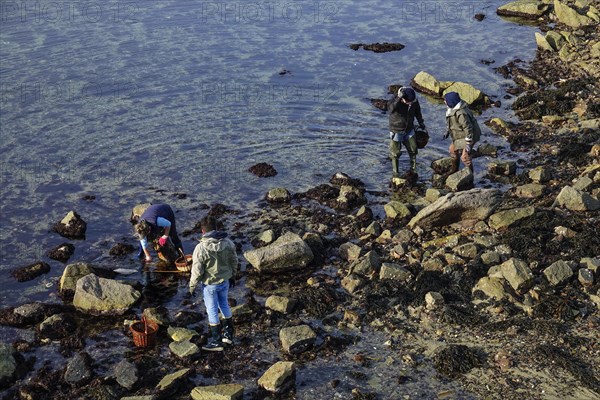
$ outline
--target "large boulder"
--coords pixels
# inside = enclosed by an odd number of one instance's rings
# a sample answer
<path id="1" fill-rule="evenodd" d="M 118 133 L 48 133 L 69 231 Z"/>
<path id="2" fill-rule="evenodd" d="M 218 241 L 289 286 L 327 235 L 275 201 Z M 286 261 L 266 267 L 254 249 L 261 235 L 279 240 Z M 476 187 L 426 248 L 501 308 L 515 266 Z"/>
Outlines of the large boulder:
<path id="1" fill-rule="evenodd" d="M 288 232 L 280 237 L 270 245 L 260 248 L 251 250 L 244 253 L 246 259 L 257 271 L 266 273 L 305 268 L 308 263 L 312 261 L 314 257 L 313 253 L 308 244 L 303 241 L 301 237 L 292 232 Z"/>
<path id="2" fill-rule="evenodd" d="M 4 389 L 14 380 L 14 376 L 17 369 L 17 362 L 15 358 L 15 351 L 12 346 L 8 344 L 0 343 L 0 389 Z"/>
<path id="3" fill-rule="evenodd" d="M 441 197 L 436 201 L 418 212 L 410 221 L 408 225 L 411 229 L 419 226 L 425 230 L 435 227 L 448 225 L 462 220 L 473 219 L 482 221 L 489 217 L 500 203 L 502 196 L 501 190 L 493 189 L 486 189 L 476 188 L 466 191 L 451 193 Z"/>
<path id="4" fill-rule="evenodd" d="M 141 293 L 128 284 L 124 284 L 117 281 L 98 277 L 94 274 L 90 274 L 77 281 L 73 304 L 76 308 L 83 312 L 94 315 L 121 315 L 125 312 L 140 299 Z"/>
<path id="5" fill-rule="evenodd" d="M 578 28 L 584 26 L 595 24 L 595 23 L 592 19 L 585 15 L 581 14 L 576 10 L 558 0 L 554 0 L 554 11 L 557 17 L 560 22 L 573 28 Z"/>
<path id="6" fill-rule="evenodd" d="M 478 89 L 471 85 L 467 83 L 461 82 L 454 82 L 447 88 L 443 91 L 442 96 L 450 92 L 456 92 L 461 96 L 459 97 L 470 105 L 480 105 L 484 103 L 485 99 L 485 94 Z"/>
<path id="7" fill-rule="evenodd" d="M 442 90 L 439 81 L 434 77 L 428 73 L 424 71 L 420 71 L 411 81 L 411 85 L 414 89 L 426 94 L 431 95 L 436 97 L 440 97 Z"/>
<path id="8" fill-rule="evenodd" d="M 497 9 L 496 13 L 501 16 L 518 17 L 529 19 L 536 19 L 542 16 L 548 9 L 548 5 L 538 0 L 517 0 L 501 6 Z"/>

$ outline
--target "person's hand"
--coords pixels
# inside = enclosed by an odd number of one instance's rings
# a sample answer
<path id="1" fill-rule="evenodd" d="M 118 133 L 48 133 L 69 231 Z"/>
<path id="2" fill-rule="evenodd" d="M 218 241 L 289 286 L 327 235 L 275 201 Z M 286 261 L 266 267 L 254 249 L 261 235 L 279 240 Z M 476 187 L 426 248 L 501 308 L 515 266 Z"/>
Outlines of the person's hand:
<path id="1" fill-rule="evenodd" d="M 448 130 L 443 136 L 443 140 L 447 139 L 450 135 L 450 131 Z"/>
<path id="2" fill-rule="evenodd" d="M 234 288 L 236 285 L 235 278 L 233 277 L 232 276 L 229 280 L 229 288 Z"/>
<path id="3" fill-rule="evenodd" d="M 146 256 L 145 258 L 145 262 L 148 263 L 152 261 L 152 257 L 150 256 Z"/>
<path id="4" fill-rule="evenodd" d="M 167 242 L 168 238 L 168 236 L 164 235 L 160 237 L 158 241 L 160 246 L 165 246 Z"/>

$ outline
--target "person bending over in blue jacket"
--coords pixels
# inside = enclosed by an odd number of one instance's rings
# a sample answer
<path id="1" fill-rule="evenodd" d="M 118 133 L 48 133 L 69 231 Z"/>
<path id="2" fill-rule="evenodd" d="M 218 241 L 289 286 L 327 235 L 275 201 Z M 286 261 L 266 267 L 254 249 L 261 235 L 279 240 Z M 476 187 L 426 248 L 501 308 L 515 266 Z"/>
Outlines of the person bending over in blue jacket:
<path id="1" fill-rule="evenodd" d="M 159 246 L 165 246 L 169 238 L 177 250 L 184 254 L 182 243 L 177 234 L 175 217 L 172 208 L 166 204 L 156 204 L 148 207 L 139 218 L 135 228 L 140 240 L 141 247 L 145 256 L 145 261 L 149 262 L 153 260 L 148 249 L 149 243 L 158 238 Z"/>

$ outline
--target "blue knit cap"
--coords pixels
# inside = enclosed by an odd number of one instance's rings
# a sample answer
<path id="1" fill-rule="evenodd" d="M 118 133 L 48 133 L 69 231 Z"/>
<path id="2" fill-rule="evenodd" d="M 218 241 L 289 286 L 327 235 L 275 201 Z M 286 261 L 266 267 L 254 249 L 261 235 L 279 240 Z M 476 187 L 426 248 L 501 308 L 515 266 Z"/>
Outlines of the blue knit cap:
<path id="1" fill-rule="evenodd" d="M 445 100 L 448 106 L 448 107 L 453 108 L 462 100 L 457 92 L 448 92 L 444 97 Z"/>
<path id="2" fill-rule="evenodd" d="M 402 90 L 403 95 L 402 98 L 409 102 L 411 102 L 415 100 L 416 98 L 416 94 L 414 90 L 412 88 L 408 87 L 403 87 Z"/>

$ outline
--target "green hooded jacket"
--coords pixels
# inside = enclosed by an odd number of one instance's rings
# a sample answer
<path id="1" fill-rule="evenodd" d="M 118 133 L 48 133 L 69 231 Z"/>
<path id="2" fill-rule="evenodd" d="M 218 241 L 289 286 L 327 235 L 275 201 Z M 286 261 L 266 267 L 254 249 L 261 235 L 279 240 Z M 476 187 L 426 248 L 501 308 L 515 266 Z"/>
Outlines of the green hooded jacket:
<path id="1" fill-rule="evenodd" d="M 199 281 L 206 285 L 216 285 L 228 280 L 237 273 L 238 262 L 235 245 L 227 236 L 226 232 L 215 231 L 205 233 L 194 250 L 192 260 L 193 260 L 189 288 L 192 294 Z"/>
<path id="2" fill-rule="evenodd" d="M 452 139 L 455 147 L 458 151 L 464 149 L 466 145 L 466 139 L 470 139 L 473 145 L 480 139 L 481 131 L 477 121 L 472 112 L 468 107 L 465 101 L 461 100 L 455 107 L 447 110 L 446 116 L 447 128 L 450 133 Z"/>

